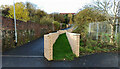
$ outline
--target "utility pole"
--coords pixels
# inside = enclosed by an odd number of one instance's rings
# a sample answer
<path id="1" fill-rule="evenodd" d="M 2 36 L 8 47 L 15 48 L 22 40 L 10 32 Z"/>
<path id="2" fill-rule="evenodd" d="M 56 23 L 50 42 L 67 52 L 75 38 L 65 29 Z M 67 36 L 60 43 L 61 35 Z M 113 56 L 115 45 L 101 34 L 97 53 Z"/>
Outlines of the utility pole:
<path id="1" fill-rule="evenodd" d="M 15 33 L 15 46 L 17 43 L 17 33 L 16 24 L 16 20 L 15 9 L 15 5 L 14 0 L 13 0 L 14 12 L 14 21 Z"/>

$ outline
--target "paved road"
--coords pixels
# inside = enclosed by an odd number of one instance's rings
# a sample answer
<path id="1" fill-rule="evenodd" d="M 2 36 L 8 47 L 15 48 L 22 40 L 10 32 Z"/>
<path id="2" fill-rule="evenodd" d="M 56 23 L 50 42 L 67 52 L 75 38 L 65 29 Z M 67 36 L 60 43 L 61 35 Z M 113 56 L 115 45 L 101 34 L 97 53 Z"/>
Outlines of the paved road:
<path id="1" fill-rule="evenodd" d="M 5 52 L 2 54 L 6 56 L 7 54 L 7 56 L 12 55 L 17 56 L 21 55 L 22 56 L 43 56 L 44 50 L 44 37 L 42 37 L 38 39 L 26 44 L 11 50 Z M 64 30 L 71 29 L 69 28 L 65 28 L 67 29 L 62 29 Z"/>
<path id="2" fill-rule="evenodd" d="M 46 60 L 43 56 L 44 46 L 44 38 L 42 37 L 38 39 L 31 42 L 20 47 L 18 47 L 14 49 L 7 51 L 3 53 L 2 61 L 3 65 L 1 66 L 6 67 L 118 67 L 118 65 L 120 65 L 118 62 L 118 58 L 120 58 L 118 55 L 118 53 L 103 53 L 97 54 L 86 56 L 81 57 L 79 58 L 75 58 L 75 60 L 71 61 L 50 61 L 50 62 Z"/>
<path id="3" fill-rule="evenodd" d="M 96 54 L 82 57 L 81 58 L 77 58 L 73 61 L 52 61 L 48 62 L 44 57 L 3 57 L 3 67 L 118 67 L 118 57 L 117 53 L 104 53 L 100 54 Z"/>
<path id="4" fill-rule="evenodd" d="M 38 39 L 33 41 L 21 46 L 11 50 L 4 52 L 3 55 L 12 55 L 17 56 L 15 55 L 28 56 L 43 56 L 44 48 L 44 37 L 42 37 Z"/>

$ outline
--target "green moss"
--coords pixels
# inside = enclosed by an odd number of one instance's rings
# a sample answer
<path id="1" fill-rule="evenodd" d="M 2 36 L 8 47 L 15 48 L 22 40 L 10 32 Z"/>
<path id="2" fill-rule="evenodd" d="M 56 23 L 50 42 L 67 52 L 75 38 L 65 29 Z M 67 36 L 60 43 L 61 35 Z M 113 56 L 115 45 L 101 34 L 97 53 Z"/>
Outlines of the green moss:
<path id="1" fill-rule="evenodd" d="M 72 51 L 70 45 L 66 36 L 66 34 L 63 34 L 59 35 L 59 36 L 54 45 L 53 46 L 53 59 L 56 60 L 73 60 L 75 56 Z"/>

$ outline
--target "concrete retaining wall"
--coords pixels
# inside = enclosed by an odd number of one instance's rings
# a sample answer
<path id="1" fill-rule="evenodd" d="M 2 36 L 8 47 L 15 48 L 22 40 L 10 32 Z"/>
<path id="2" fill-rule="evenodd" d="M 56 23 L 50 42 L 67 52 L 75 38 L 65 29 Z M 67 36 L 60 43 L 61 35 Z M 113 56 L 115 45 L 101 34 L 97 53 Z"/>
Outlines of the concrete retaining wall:
<path id="1" fill-rule="evenodd" d="M 51 61 L 49 60 L 53 60 L 53 45 L 56 41 L 60 34 L 66 33 L 68 39 L 72 49 L 73 53 L 77 56 L 79 56 L 79 41 L 80 35 L 78 34 L 72 33 L 68 33 L 73 31 L 72 30 L 73 28 L 70 29 L 66 30 L 60 30 L 54 33 L 51 33 L 44 35 L 44 56 L 47 60 Z M 59 55 L 59 54 L 58 53 L 58 55 Z"/>

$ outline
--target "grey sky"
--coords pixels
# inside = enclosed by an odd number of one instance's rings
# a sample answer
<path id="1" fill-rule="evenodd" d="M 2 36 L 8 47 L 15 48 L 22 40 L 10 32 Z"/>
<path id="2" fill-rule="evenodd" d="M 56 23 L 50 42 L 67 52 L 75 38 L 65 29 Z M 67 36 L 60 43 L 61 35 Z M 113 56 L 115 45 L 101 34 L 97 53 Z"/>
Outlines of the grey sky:
<path id="1" fill-rule="evenodd" d="M 95 1 L 97 0 L 14 0 L 16 2 L 25 2 L 23 3 L 28 2 L 30 2 L 37 5 L 37 8 L 41 8 L 39 9 L 43 10 L 48 13 L 58 12 L 61 13 L 75 13 L 81 8 L 85 5 L 87 4 L 91 4 Z M 4 0 L 0 0 L 0 5 L 13 5 L 13 0 Z M 120 1 L 120 0 L 116 0 L 116 1 Z M 104 0 L 99 0 L 102 1 Z M 110 0 L 112 1 L 114 0 Z"/>
<path id="2" fill-rule="evenodd" d="M 39 8 L 43 10 L 48 13 L 56 12 L 63 13 L 75 13 L 86 4 L 92 3 L 94 1 L 92 0 L 15 0 L 15 2 L 24 2 L 24 3 L 28 1 L 29 2 L 36 4 L 38 7 Z M 0 0 L 0 5 L 12 5 L 13 4 L 13 0 Z"/>

